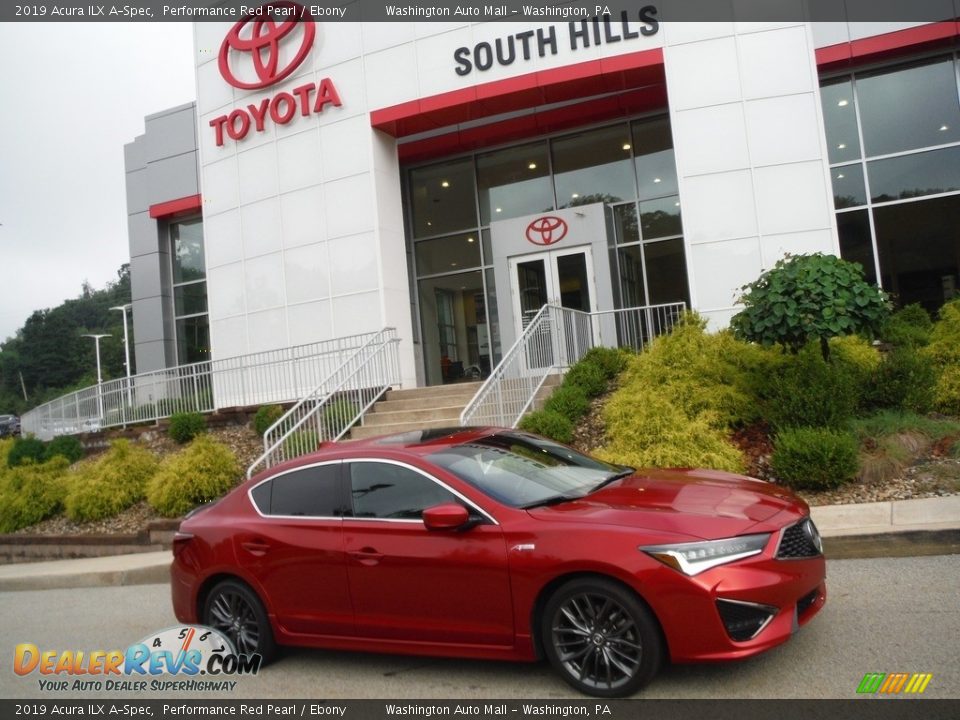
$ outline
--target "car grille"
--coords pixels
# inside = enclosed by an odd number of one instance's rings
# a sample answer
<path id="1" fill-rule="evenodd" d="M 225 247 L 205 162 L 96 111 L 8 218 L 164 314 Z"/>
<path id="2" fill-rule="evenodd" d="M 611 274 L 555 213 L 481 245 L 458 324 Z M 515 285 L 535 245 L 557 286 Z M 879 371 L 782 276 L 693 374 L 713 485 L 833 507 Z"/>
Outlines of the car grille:
<path id="1" fill-rule="evenodd" d="M 821 551 L 815 538 L 820 538 L 811 520 L 807 518 L 801 522 L 786 528 L 783 533 L 778 549 L 776 557 L 780 559 L 808 558 L 820 555 Z"/>
<path id="2" fill-rule="evenodd" d="M 802 616 L 816 600 L 818 596 L 818 590 L 815 589 L 798 600 L 797 605 L 797 615 Z"/>
<path id="3" fill-rule="evenodd" d="M 718 599 L 715 603 L 726 630 L 732 640 L 742 642 L 753 638 L 763 629 L 776 613 L 777 609 L 769 606 L 743 602 Z"/>

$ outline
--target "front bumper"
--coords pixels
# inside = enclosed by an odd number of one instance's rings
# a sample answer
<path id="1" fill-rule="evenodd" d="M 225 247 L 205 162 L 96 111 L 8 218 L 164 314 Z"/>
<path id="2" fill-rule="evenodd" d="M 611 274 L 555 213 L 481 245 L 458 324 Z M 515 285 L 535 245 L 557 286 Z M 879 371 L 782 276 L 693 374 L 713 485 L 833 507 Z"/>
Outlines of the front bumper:
<path id="1" fill-rule="evenodd" d="M 649 601 L 663 628 L 672 662 L 695 662 L 729 660 L 753 656 L 785 642 L 801 627 L 811 620 L 826 603 L 826 567 L 823 555 L 800 559 L 777 559 L 773 557 L 774 547 L 753 558 L 717 567 L 690 578 L 666 566 L 656 571 L 657 594 Z M 729 613 L 725 623 L 717 604 L 718 599 L 746 607 L 768 606 L 772 614 L 755 633 L 749 631 L 739 635 L 747 639 L 736 640 L 731 634 Z"/>

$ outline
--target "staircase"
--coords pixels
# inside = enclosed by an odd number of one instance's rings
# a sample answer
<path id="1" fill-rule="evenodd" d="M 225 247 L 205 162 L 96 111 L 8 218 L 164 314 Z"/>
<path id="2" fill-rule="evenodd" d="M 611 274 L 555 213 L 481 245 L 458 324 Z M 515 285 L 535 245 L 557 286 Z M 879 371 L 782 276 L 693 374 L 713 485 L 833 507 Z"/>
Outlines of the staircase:
<path id="1" fill-rule="evenodd" d="M 349 439 L 359 439 L 431 428 L 458 427 L 460 414 L 481 386 L 480 381 L 401 390 L 391 390 L 363 416 L 362 425 L 351 429 Z M 538 394 L 535 407 L 541 407 L 543 402 L 562 379 L 560 375 L 551 375 Z"/>

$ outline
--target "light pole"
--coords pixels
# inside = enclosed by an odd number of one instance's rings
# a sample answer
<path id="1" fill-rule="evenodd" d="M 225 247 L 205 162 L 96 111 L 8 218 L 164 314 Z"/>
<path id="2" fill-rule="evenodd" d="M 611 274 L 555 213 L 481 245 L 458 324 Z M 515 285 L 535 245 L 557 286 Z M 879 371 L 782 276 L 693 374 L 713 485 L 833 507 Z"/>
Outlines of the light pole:
<path id="1" fill-rule="evenodd" d="M 110 334 L 83 334 L 82 337 L 92 337 L 95 341 L 96 360 L 97 370 L 97 388 L 98 410 L 101 426 L 103 421 L 102 379 L 100 353 L 100 339 L 106 337 L 110 337 Z"/>
<path id="2" fill-rule="evenodd" d="M 131 390 L 131 371 L 128 332 L 127 311 L 132 308 L 132 304 L 128 303 L 120 306 L 111 307 L 110 310 L 118 311 L 122 311 L 123 317 L 124 339 L 126 377 L 126 384 L 127 406 L 128 408 L 132 407 Z"/>

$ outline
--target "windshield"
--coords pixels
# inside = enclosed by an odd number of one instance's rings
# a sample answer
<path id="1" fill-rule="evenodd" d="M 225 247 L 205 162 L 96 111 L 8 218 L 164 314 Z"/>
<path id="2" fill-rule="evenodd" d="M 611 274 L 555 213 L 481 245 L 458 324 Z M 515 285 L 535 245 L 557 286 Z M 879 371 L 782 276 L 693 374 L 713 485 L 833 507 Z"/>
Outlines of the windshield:
<path id="1" fill-rule="evenodd" d="M 502 433 L 444 449 L 429 456 L 430 460 L 501 503 L 515 507 L 529 507 L 558 499 L 570 499 L 584 496 L 606 479 L 623 472 L 626 468 L 598 461 L 562 445 L 534 436 L 518 433 Z"/>

